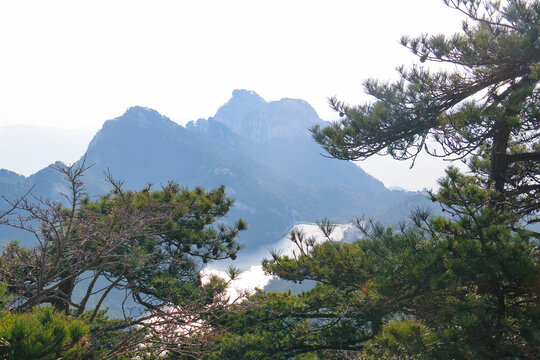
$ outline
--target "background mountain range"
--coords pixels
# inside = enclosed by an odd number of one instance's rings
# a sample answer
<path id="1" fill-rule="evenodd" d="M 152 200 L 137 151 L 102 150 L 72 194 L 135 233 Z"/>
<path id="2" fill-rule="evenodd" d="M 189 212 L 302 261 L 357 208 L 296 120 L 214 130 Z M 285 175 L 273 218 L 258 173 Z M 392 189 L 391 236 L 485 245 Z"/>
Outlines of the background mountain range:
<path id="1" fill-rule="evenodd" d="M 308 129 L 315 124 L 325 124 L 306 101 L 285 98 L 278 101 L 267 102 L 251 90 L 235 90 L 231 99 L 218 110 L 214 117 L 190 122 L 184 128 L 154 110 L 138 106 L 130 108 L 120 117 L 107 121 L 90 142 L 84 156 L 88 164 L 93 164 L 83 179 L 91 195 L 98 195 L 109 191 L 103 172 L 109 168 L 114 178 L 123 180 L 127 188 L 138 189 L 150 182 L 158 186 L 172 180 L 190 189 L 197 185 L 209 188 L 225 184 L 229 195 L 237 200 L 229 216 L 232 221 L 240 217 L 249 223 L 249 229 L 242 234 L 241 239 L 246 245 L 246 253 L 270 246 L 284 236 L 293 224 L 313 222 L 324 217 L 343 223 L 362 215 L 390 224 L 406 219 L 409 210 L 418 206 L 428 207 L 425 194 L 418 192 L 392 191 L 353 163 L 326 158 L 320 154 L 322 150 L 311 138 Z M 49 166 L 27 177 L 5 170 L 0 170 L 0 194 L 10 197 L 23 193 L 33 185 L 35 195 L 60 200 L 59 193 L 65 185 L 61 175 Z M 28 235 L 0 226 L 0 243 L 16 239 L 28 245 L 32 241 Z"/>
<path id="2" fill-rule="evenodd" d="M 96 129 L 87 128 L 67 129 L 48 127 L 41 127 L 29 125 L 6 125 L 0 127 L 0 167 L 28 176 L 42 169 L 44 165 L 50 164 L 60 160 L 66 163 L 72 163 L 80 158 L 85 151 L 89 142 L 98 130 Z"/>

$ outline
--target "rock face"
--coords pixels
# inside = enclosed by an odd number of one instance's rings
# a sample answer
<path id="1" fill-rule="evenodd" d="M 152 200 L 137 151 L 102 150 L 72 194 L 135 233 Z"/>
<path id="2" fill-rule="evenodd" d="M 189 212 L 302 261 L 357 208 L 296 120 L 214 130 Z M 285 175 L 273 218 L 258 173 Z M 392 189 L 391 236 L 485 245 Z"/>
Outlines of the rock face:
<path id="1" fill-rule="evenodd" d="M 245 90 L 234 90 L 232 99 L 220 108 L 215 115 L 214 119 L 226 125 L 237 134 L 253 143 L 253 149 L 251 155 L 280 173 L 298 181 L 317 184 L 329 184 L 344 185 L 373 192 L 385 191 L 383 184 L 360 169 L 352 163 L 330 159 L 321 156 L 322 148 L 312 140 L 309 129 L 315 125 L 324 125 L 324 121 L 320 119 L 314 109 L 306 102 L 301 100 L 285 98 L 278 101 L 266 102 L 254 92 Z"/>
<path id="2" fill-rule="evenodd" d="M 225 184 L 229 195 L 237 200 L 229 218 L 232 222 L 240 216 L 251 225 L 242 235 L 247 252 L 268 247 L 283 236 L 292 224 L 300 222 L 312 222 L 325 216 L 335 221 L 345 222 L 362 215 L 378 218 L 386 222 L 393 222 L 406 216 L 400 208 L 404 205 L 411 206 L 424 202 L 424 196 L 418 193 L 392 192 L 352 163 L 322 157 L 320 147 L 311 140 L 308 127 L 323 123 L 309 104 L 302 100 L 284 99 L 269 103 L 252 91 L 235 90 L 230 101 L 221 107 L 213 118 L 196 120 L 182 127 L 154 110 L 142 107 L 131 107 L 120 117 L 106 122 L 90 143 L 84 157 L 87 164 L 93 164 L 84 179 L 90 193 L 96 195 L 109 191 L 102 172 L 109 169 L 114 177 L 123 180 L 127 188 L 138 189 L 150 182 L 158 186 L 172 180 L 190 188 L 199 185 L 209 188 Z M 22 192 L 34 184 L 36 195 L 57 199 L 63 184 L 62 176 L 49 167 L 27 178 L 5 171 L 0 171 L 0 191 L 9 197 Z M 16 238 L 25 241 L 30 241 L 20 234 L 16 235 L 0 226 L 0 242 Z"/>
<path id="3" fill-rule="evenodd" d="M 221 107 L 213 118 L 228 126 L 232 131 L 257 143 L 263 143 L 278 139 L 296 140 L 300 137 L 309 138 L 309 128 L 322 122 L 313 108 L 306 101 L 285 98 L 277 101 L 267 103 L 258 95 L 252 91 L 242 90 L 234 90 L 232 99 Z"/>

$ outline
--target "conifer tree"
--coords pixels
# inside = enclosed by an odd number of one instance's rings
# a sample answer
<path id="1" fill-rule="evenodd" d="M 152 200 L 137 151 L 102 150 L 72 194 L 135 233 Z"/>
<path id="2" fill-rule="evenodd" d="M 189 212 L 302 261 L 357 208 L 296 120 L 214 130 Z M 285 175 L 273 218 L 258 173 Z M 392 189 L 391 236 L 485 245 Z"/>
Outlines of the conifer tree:
<path id="1" fill-rule="evenodd" d="M 234 259 L 241 246 L 235 238 L 247 226 L 241 219 L 230 225 L 216 221 L 228 213 L 233 201 L 226 196 L 224 187 L 208 191 L 201 188 L 188 190 L 174 183 L 166 184 L 158 191 L 149 186 L 139 191 L 124 190 L 121 182 L 106 174 L 113 191 L 93 200 L 86 192 L 82 178 L 86 168 L 83 162 L 56 169 L 66 176 L 68 187 L 64 204 L 34 197 L 31 193 L 10 202 L 11 209 L 0 218 L 0 222 L 35 234 L 36 246 L 27 249 L 16 242 L 7 244 L 0 255 L 0 283 L 5 284 L 7 297 L 0 303 L 4 308 L 0 322 L 14 326 L 0 330 L 0 337 L 12 347 L 21 346 L 20 351 L 38 354 L 46 350 L 48 346 L 34 348 L 10 334 L 32 337 L 31 324 L 45 316 L 52 319 L 49 326 L 56 328 L 64 323 L 79 324 L 81 319 L 89 326 L 94 341 L 87 349 L 94 358 L 118 358 L 123 355 L 148 356 L 165 352 L 189 353 L 189 342 L 204 343 L 220 332 L 211 320 L 222 314 L 229 302 L 225 293 L 227 281 L 212 276 L 203 282 L 201 271 L 205 263 L 222 259 Z M 59 347 L 43 358 L 60 356 L 64 337 L 74 347 L 80 339 L 60 332 L 43 341 L 58 343 Z M 118 319 L 109 321 L 104 314 L 106 301 L 114 297 L 122 316 Z M 36 333 L 37 337 L 49 333 L 47 328 Z M 14 313 L 29 313 L 19 317 Z M 49 310 L 38 310 L 47 305 Z M 97 347 L 100 342 L 108 347 Z"/>
<path id="2" fill-rule="evenodd" d="M 80 320 L 74 319 L 56 311 L 50 307 L 40 308 L 36 307 L 31 312 L 19 313 L 6 311 L 0 312 L 0 359 L 4 360 L 47 359 L 83 359 L 88 346 L 88 338 L 89 326 Z"/>
<path id="3" fill-rule="evenodd" d="M 499 205 L 527 218 L 528 223 L 538 222 L 536 213 L 539 208 L 540 185 L 538 177 L 540 158 L 539 140 L 540 60 L 540 2 L 518 0 L 485 2 L 474 0 L 445 0 L 446 4 L 466 14 L 468 19 L 463 25 L 463 31 L 452 36 L 436 35 L 424 35 L 418 38 L 402 37 L 402 43 L 418 57 L 421 63 L 410 68 L 399 67 L 400 80 L 391 84 L 371 79 L 365 82 L 366 92 L 375 98 L 375 102 L 358 106 L 349 106 L 332 97 L 331 105 L 344 118 L 329 127 L 312 129 L 315 139 L 336 159 L 361 160 L 376 154 L 385 154 L 399 160 L 415 160 L 419 153 L 424 150 L 432 155 L 453 159 L 470 159 L 470 167 L 482 187 L 497 190 Z M 423 66 L 424 62 L 447 65 L 441 70 L 432 70 Z"/>
<path id="4" fill-rule="evenodd" d="M 297 296 L 290 294 L 258 294 L 245 309 L 245 317 L 231 322 L 234 333 L 224 339 L 218 353 L 226 357 L 272 359 L 298 357 L 329 359 L 347 356 L 358 359 L 536 359 L 540 350 L 540 235 L 530 227 L 539 222 L 540 196 L 540 2 L 515 0 L 484 2 L 476 0 L 445 0 L 445 4 L 468 16 L 461 32 L 450 37 L 442 35 L 403 38 L 402 43 L 418 56 L 421 63 L 410 68 L 399 67 L 400 80 L 391 84 L 369 79 L 365 84 L 366 91 L 375 98 L 375 102 L 351 107 L 334 98 L 330 104 L 343 118 L 330 126 L 312 128 L 313 136 L 333 158 L 358 161 L 377 154 L 414 162 L 421 151 L 450 159 L 464 159 L 469 169 L 466 174 L 450 166 L 438 190 L 429 196 L 441 204 L 447 217 L 433 217 L 422 209 L 412 213 L 411 221 L 396 228 L 385 228 L 373 222 L 359 220 L 356 224 L 365 236 L 351 244 L 331 240 L 332 224 L 322 222 L 320 228 L 329 240 L 321 244 L 299 233 L 290 234 L 297 250 L 294 257 L 275 255 L 264 263 L 266 271 L 285 279 L 295 281 L 316 280 L 315 288 Z M 440 70 L 426 67 L 426 63 L 448 65 Z"/>

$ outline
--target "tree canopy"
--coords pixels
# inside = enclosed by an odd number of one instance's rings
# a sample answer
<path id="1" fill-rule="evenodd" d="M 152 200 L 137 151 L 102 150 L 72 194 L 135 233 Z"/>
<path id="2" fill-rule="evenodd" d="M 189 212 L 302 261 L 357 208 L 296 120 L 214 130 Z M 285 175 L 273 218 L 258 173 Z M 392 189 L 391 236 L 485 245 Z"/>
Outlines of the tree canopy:
<path id="1" fill-rule="evenodd" d="M 333 158 L 358 161 L 377 154 L 414 162 L 421 151 L 448 159 L 463 159 L 468 167 L 466 174 L 451 166 L 429 197 L 442 206 L 446 216 L 434 216 L 419 208 L 401 225 L 389 228 L 361 218 L 354 222 L 363 235 L 352 243 L 333 239 L 334 226 L 327 220 L 318 224 L 327 241 L 321 242 L 294 230 L 290 236 L 296 248 L 292 256 L 275 253 L 262 264 L 267 272 L 293 282 L 316 281 L 315 287 L 300 294 L 258 292 L 240 304 L 229 304 L 222 295 L 227 282 L 214 278 L 203 284 L 199 271 L 202 262 L 235 257 L 239 247 L 234 238 L 246 226 L 240 221 L 231 227 L 215 221 L 226 215 L 232 203 L 222 189 L 189 191 L 171 183 L 156 191 L 149 187 L 140 191 L 127 191 L 109 176 L 114 191 L 94 201 L 85 196 L 81 177 L 85 166 L 63 168 L 69 183 L 68 208 L 43 200 L 37 205 L 24 197 L 15 201 L 0 221 L 34 232 L 39 245 L 30 250 L 11 243 L 0 257 L 0 282 L 5 283 L 8 296 L 0 305 L 25 313 L 37 312 L 36 305 L 50 304 L 62 316 L 72 316 L 90 322 L 96 342 L 111 348 L 102 358 L 120 357 L 135 349 L 144 357 L 227 359 L 511 359 L 536 359 L 540 350 L 540 233 L 534 230 L 540 207 L 540 2 L 515 0 L 485 2 L 478 0 L 445 0 L 445 4 L 468 16 L 460 33 L 452 36 L 436 35 L 402 39 L 402 43 L 418 56 L 420 64 L 399 68 L 400 80 L 392 83 L 368 80 L 364 88 L 376 101 L 353 107 L 333 98 L 330 103 L 343 119 L 329 126 L 312 128 L 313 136 Z M 113 323 L 103 318 L 102 303 L 112 290 L 121 290 L 146 312 Z M 86 330 L 76 326 L 73 334 L 64 330 L 56 343 L 72 345 L 82 351 L 81 338 Z M 73 291 L 84 284 L 83 297 L 76 299 Z M 106 329 L 125 330 L 110 337 Z M 96 295 L 99 301 L 91 306 L 89 299 Z M 66 349 L 61 346 L 52 350 L 59 354 Z M 71 326 L 61 318 L 59 326 Z M 28 217 L 16 215 L 22 209 Z"/>
<path id="2" fill-rule="evenodd" d="M 294 256 L 275 254 L 263 264 L 267 272 L 292 281 L 316 280 L 315 288 L 300 294 L 259 294 L 253 297 L 243 319 L 232 320 L 234 334 L 224 337 L 218 352 L 228 358 L 276 359 L 294 357 L 301 359 L 435 359 L 535 359 L 540 351 L 540 263 L 539 234 L 531 228 L 538 220 L 540 177 L 540 97 L 540 3 L 536 1 L 483 2 L 474 0 L 446 0 L 445 4 L 468 16 L 461 32 L 452 36 L 436 35 L 402 39 L 402 43 L 418 56 L 420 63 L 409 68 L 399 67 L 400 80 L 392 83 L 370 80 L 365 83 L 366 92 L 375 98 L 374 102 L 352 107 L 334 98 L 330 102 L 343 119 L 326 127 L 314 126 L 312 135 L 332 157 L 347 160 L 361 160 L 377 154 L 414 162 L 421 151 L 448 159 L 463 159 L 469 168 L 466 174 L 451 166 L 437 189 L 430 194 L 431 199 L 441 204 L 446 216 L 431 216 L 427 211 L 417 210 L 399 227 L 389 228 L 361 219 L 356 222 L 364 237 L 350 243 L 332 240 L 332 224 L 323 221 L 320 226 L 328 241 L 321 243 L 296 231 L 290 235 L 297 248 Z"/>
<path id="3" fill-rule="evenodd" d="M 70 166 L 57 168 L 66 176 L 69 192 L 64 194 L 65 204 L 34 197 L 30 194 L 11 202 L 12 210 L 4 214 L 0 222 L 29 231 L 35 235 L 36 247 L 26 248 L 14 242 L 7 245 L 0 256 L 0 282 L 5 283 L 8 296 L 5 308 L 11 312 L 32 312 L 36 306 L 50 305 L 57 311 L 86 321 L 95 335 L 112 330 L 128 330 L 116 349 L 111 345 L 109 357 L 136 350 L 141 341 L 145 343 L 148 353 L 151 344 L 157 343 L 160 350 L 180 351 L 179 344 L 189 337 L 197 338 L 204 328 L 207 336 L 211 333 L 210 319 L 228 304 L 225 294 L 226 282 L 215 277 L 202 281 L 200 271 L 205 263 L 222 259 L 234 259 L 241 246 L 236 240 L 238 233 L 247 227 L 241 219 L 232 225 L 216 220 L 226 215 L 234 202 L 226 196 L 223 187 L 208 191 L 198 187 L 191 191 L 173 183 L 166 184 L 159 190 L 154 190 L 151 185 L 139 191 L 124 190 L 121 183 L 106 175 L 113 189 L 110 193 L 93 200 L 87 195 L 82 178 L 86 168 L 83 162 Z M 103 321 L 103 305 L 113 297 L 122 311 L 121 319 L 111 322 Z M 165 344 L 162 338 L 172 335 L 169 344 Z"/>
<path id="4" fill-rule="evenodd" d="M 330 155 L 338 159 L 361 160 L 377 154 L 389 155 L 398 160 L 415 160 L 420 152 L 425 151 L 431 155 L 452 159 L 470 158 L 471 171 L 485 187 L 496 189 L 501 197 L 498 201 L 525 216 L 530 216 L 529 222 L 537 222 L 536 212 L 539 208 L 540 184 L 538 179 L 540 152 L 538 141 L 540 134 L 538 123 L 540 91 L 538 83 L 540 76 L 540 5 L 538 1 L 524 1 L 518 0 L 485 2 L 473 0 L 444 0 L 447 5 L 464 13 L 467 17 L 461 32 L 451 36 L 426 34 L 416 38 L 402 37 L 402 44 L 418 56 L 420 63 L 409 68 L 399 67 L 400 79 L 394 83 L 370 79 L 364 83 L 366 92 L 375 98 L 374 102 L 357 106 L 347 105 L 335 98 L 330 99 L 332 107 L 342 116 L 342 120 L 324 128 L 317 126 L 312 129 L 314 137 Z M 432 64 L 432 68 L 426 67 L 426 62 Z"/>

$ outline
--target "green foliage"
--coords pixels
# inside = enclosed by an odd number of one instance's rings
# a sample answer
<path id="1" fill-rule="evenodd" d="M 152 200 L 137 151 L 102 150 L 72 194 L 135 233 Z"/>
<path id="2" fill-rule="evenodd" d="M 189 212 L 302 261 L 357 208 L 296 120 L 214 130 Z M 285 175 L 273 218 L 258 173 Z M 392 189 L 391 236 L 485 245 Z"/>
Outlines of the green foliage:
<path id="1" fill-rule="evenodd" d="M 126 340 L 126 335 L 134 333 L 129 329 L 124 331 L 125 325 L 124 319 L 110 319 L 107 315 L 107 310 L 101 310 L 94 316 L 93 311 L 87 311 L 77 318 L 89 326 L 91 330 L 88 337 L 87 350 L 84 359 L 87 360 L 101 359 L 108 355 L 112 350 L 121 346 L 122 342 Z M 142 342 L 144 339 L 144 334 L 137 338 L 137 340 Z M 124 359 L 124 357 L 117 356 L 116 359 Z M 130 359 L 126 355 L 125 359 Z"/>
<path id="2" fill-rule="evenodd" d="M 234 260 L 241 246 L 236 240 L 238 233 L 247 227 L 241 219 L 230 226 L 217 220 L 226 215 L 234 202 L 226 196 L 224 186 L 207 192 L 201 188 L 189 190 L 171 182 L 156 192 L 149 186 L 139 191 L 123 190 L 121 182 L 108 178 L 114 190 L 96 200 L 87 198 L 81 178 L 85 169 L 83 164 L 58 169 L 66 176 L 72 195 L 66 197 L 71 207 L 66 209 L 59 203 L 45 201 L 35 204 L 21 198 L 14 206 L 19 212 L 26 212 L 28 216 L 14 219 L 8 216 L 7 223 L 34 232 L 39 244 L 32 248 L 25 248 L 14 242 L 7 245 L 0 256 L 0 281 L 6 284 L 7 296 L 1 297 L 0 304 L 8 309 L 4 315 L 6 322 L 13 316 L 25 320 L 20 324 L 30 324 L 34 316 L 42 316 L 38 306 L 51 305 L 55 310 L 86 321 L 92 333 L 89 358 L 116 358 L 133 355 L 145 356 L 181 349 L 185 354 L 192 343 L 209 342 L 217 328 L 212 323 L 213 317 L 218 317 L 229 302 L 225 294 L 227 281 L 213 276 L 203 283 L 200 272 L 206 262 L 230 258 Z M 54 357 L 62 351 L 72 348 L 78 340 L 75 325 L 83 322 L 70 322 L 67 335 L 63 335 L 53 322 L 51 335 L 43 341 L 52 344 L 50 348 L 38 347 L 17 338 L 5 338 L 17 346 L 16 354 L 41 354 Z M 117 306 L 123 310 L 123 319 L 109 320 L 102 310 L 103 303 L 115 292 L 124 296 Z M 30 325 L 18 325 L 13 330 L 20 338 L 30 339 Z M 198 323 L 200 327 L 190 328 L 190 323 Z M 38 231 L 34 228 L 36 221 L 41 225 Z M 51 308 L 45 308 L 48 313 L 53 314 Z"/>
<path id="3" fill-rule="evenodd" d="M 511 216 L 502 216 L 488 204 L 468 215 L 456 215 L 454 220 L 441 217 L 431 218 L 419 210 L 412 219 L 412 224 L 396 230 L 372 224 L 368 227 L 362 224 L 366 237 L 353 243 L 331 242 L 316 244 L 297 233 L 295 242 L 302 245 L 296 257 L 276 256 L 265 263 L 266 270 L 285 279 L 296 281 L 308 279 L 318 281 L 314 288 L 296 296 L 289 293 L 259 293 L 236 310 L 227 321 L 231 334 L 223 336 L 216 358 L 279 359 L 306 353 L 316 354 L 322 359 L 332 358 L 322 350 L 353 351 L 363 358 L 429 359 L 482 358 L 533 358 L 540 344 L 540 288 L 537 280 L 540 276 L 537 247 L 526 230 L 512 231 Z"/>
<path id="4" fill-rule="evenodd" d="M 359 106 L 348 106 L 335 99 L 330 102 L 344 119 L 326 128 L 312 128 L 314 137 L 333 157 L 350 160 L 363 159 L 376 154 L 386 154 L 400 160 L 415 159 L 423 149 L 433 155 L 451 158 L 465 158 L 470 171 L 465 174 L 450 166 L 438 190 L 429 196 L 442 206 L 447 217 L 433 217 L 426 211 L 416 210 L 408 222 L 395 229 L 360 220 L 356 223 L 364 237 L 351 243 L 331 241 L 331 224 L 323 222 L 320 227 L 328 241 L 321 244 L 299 232 L 291 232 L 291 239 L 296 247 L 294 256 L 275 255 L 263 264 L 267 272 L 294 282 L 312 280 L 318 282 L 314 288 L 296 296 L 291 294 L 257 294 L 240 310 L 240 316 L 230 320 L 231 334 L 225 335 L 218 353 L 224 358 L 290 358 L 304 354 L 309 357 L 328 359 L 344 356 L 355 359 L 536 359 L 540 350 L 540 234 L 530 228 L 539 221 L 540 199 L 540 126 L 539 122 L 540 2 L 512 0 L 503 2 L 449 1 L 445 4 L 469 15 L 462 32 L 451 37 L 424 35 L 416 39 L 404 38 L 403 42 L 421 61 L 449 63 L 452 70 L 433 71 L 418 65 L 409 69 L 399 68 L 401 79 L 396 83 L 366 82 L 366 90 L 377 102 Z"/>
<path id="5" fill-rule="evenodd" d="M 139 191 L 124 191 L 118 182 L 110 181 L 116 187 L 113 192 L 93 201 L 86 197 L 80 179 L 83 168 L 62 168 L 73 190 L 72 208 L 66 209 L 55 203 L 45 203 L 38 211 L 34 205 L 25 206 L 21 210 L 30 212 L 30 220 L 41 220 L 41 229 L 35 232 L 41 244 L 33 249 L 24 248 L 15 243 L 8 244 L 0 257 L 0 278 L 6 283 L 18 310 L 26 311 L 36 305 L 49 303 L 60 310 L 67 311 L 68 307 L 75 307 L 77 317 L 86 310 L 91 296 L 99 298 L 93 310 L 95 317 L 103 302 L 112 290 L 126 291 L 135 302 L 149 309 L 154 309 L 164 305 L 179 304 L 188 299 L 204 297 L 210 299 L 223 288 L 202 287 L 199 274 L 201 263 L 228 258 L 234 259 L 241 246 L 235 240 L 239 232 L 246 228 L 246 224 L 240 219 L 232 227 L 221 223 L 214 224 L 218 218 L 227 214 L 233 201 L 226 196 L 223 187 L 208 192 L 199 187 L 191 191 L 170 183 L 159 191 L 154 191 L 149 187 Z M 84 278 L 86 282 L 81 301 L 75 302 L 73 296 L 74 289 Z M 106 286 L 100 285 L 100 279 L 106 279 Z M 41 216 L 34 215 L 39 211 Z"/>
<path id="6" fill-rule="evenodd" d="M 85 353 L 89 328 L 84 322 L 59 313 L 50 307 L 36 308 L 26 313 L 16 313 L 5 311 L 0 315 L 0 339 L 5 343 L 0 346 L 0 358 L 18 360 L 29 359 L 81 359 Z"/>
<path id="7" fill-rule="evenodd" d="M 350 348 L 349 343 L 357 338 L 363 332 L 357 328 L 354 320 L 337 327 L 328 327 L 325 319 L 332 315 L 330 311 L 321 310 L 319 306 L 333 294 L 324 299 L 316 299 L 322 303 L 318 305 L 312 302 L 315 298 L 301 295 L 295 296 L 288 293 L 258 293 L 232 311 L 229 317 L 222 319 L 228 330 L 221 338 L 207 359 L 281 359 L 296 356 L 308 351 L 314 351 L 325 347 L 334 348 Z M 323 306 L 333 308 L 329 301 Z"/>
<path id="8" fill-rule="evenodd" d="M 10 300 L 10 296 L 7 293 L 7 285 L 4 283 L 0 282 L 0 313 L 5 310 L 5 308 L 7 304 Z"/>
<path id="9" fill-rule="evenodd" d="M 452 159 L 469 158 L 471 169 L 479 181 L 499 192 L 499 201 L 535 223 L 539 202 L 537 174 L 540 170 L 538 144 L 539 91 L 540 37 L 540 3 L 536 1 L 511 0 L 500 2 L 483 2 L 472 0 L 450 0 L 445 3 L 469 16 L 461 33 L 450 36 L 437 35 L 414 38 L 404 37 L 401 42 L 424 62 L 448 64 L 447 70 L 432 70 L 417 64 L 409 69 L 402 67 L 398 71 L 402 78 L 393 84 L 369 79 L 365 84 L 366 92 L 377 100 L 373 103 L 357 106 L 349 106 L 336 99 L 331 100 L 332 105 L 344 119 L 325 128 L 313 127 L 313 136 L 331 156 L 342 159 L 363 159 L 376 154 L 389 155 L 396 159 L 414 161 L 419 153 L 425 151 L 432 155 Z"/>

